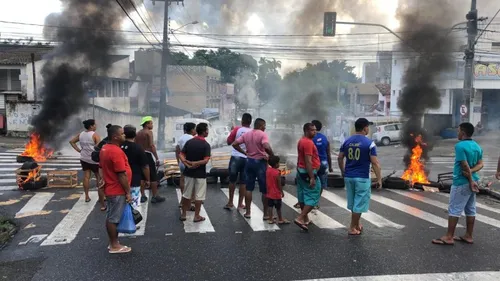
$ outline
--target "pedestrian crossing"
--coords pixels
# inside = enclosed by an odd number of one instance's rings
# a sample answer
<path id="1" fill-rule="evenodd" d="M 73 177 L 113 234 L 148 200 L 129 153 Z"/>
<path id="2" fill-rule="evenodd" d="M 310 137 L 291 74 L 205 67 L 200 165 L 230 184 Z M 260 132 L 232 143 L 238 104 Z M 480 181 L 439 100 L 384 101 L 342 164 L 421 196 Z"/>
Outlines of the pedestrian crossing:
<path id="1" fill-rule="evenodd" d="M 14 190 L 18 189 L 16 178 L 16 170 L 22 166 L 22 163 L 17 163 L 16 157 L 21 154 L 25 150 L 22 148 L 8 150 L 4 152 L 0 152 L 0 191 L 5 191 Z M 72 156 L 64 156 L 55 155 L 56 158 L 48 159 L 44 162 L 39 164 L 42 166 L 42 175 L 45 176 L 47 171 L 62 170 L 81 170 L 80 160 L 78 155 Z"/>
<path id="2" fill-rule="evenodd" d="M 22 245 L 32 237 L 45 237 L 39 246 L 50 246 L 70 244 L 80 237 L 88 237 L 97 229 L 104 233 L 105 212 L 99 210 L 97 191 L 90 191 L 91 202 L 86 202 L 83 193 L 65 190 L 53 192 L 45 191 L 30 192 L 10 191 L 0 195 L 0 205 L 20 222 L 20 231 L 16 236 L 17 245 Z M 283 233 L 300 232 L 301 230 L 293 225 L 269 224 L 268 220 L 263 220 L 264 215 L 260 195 L 255 192 L 250 219 L 244 218 L 244 210 L 227 210 L 223 209 L 229 195 L 228 188 L 209 187 L 206 200 L 202 206 L 200 215 L 207 219 L 197 223 L 193 222 L 194 212 L 188 212 L 187 220 L 179 221 L 180 211 L 178 207 L 181 197 L 180 189 L 162 188 L 162 195 L 167 197 L 167 202 L 160 204 L 142 203 L 139 210 L 144 217 L 136 234 L 119 235 L 137 237 L 141 236 L 212 235 L 228 235 L 242 233 Z M 400 231 L 414 233 L 420 230 L 426 231 L 430 228 L 447 228 L 447 211 L 449 194 L 393 190 L 373 190 L 370 212 L 363 214 L 362 219 L 366 229 L 378 229 L 385 231 Z M 346 207 L 345 189 L 324 190 L 320 203 L 320 209 L 313 211 L 310 215 L 310 234 L 326 230 L 343 233 L 349 225 L 350 214 Z M 500 229 L 500 203 L 493 203 L 479 200 L 477 207 L 476 228 Z M 293 206 L 297 203 L 294 186 L 285 186 L 282 211 L 284 217 L 292 221 L 300 211 Z M 239 196 L 236 189 L 235 202 Z M 147 197 L 151 195 L 148 190 Z"/>
<path id="3" fill-rule="evenodd" d="M 452 171 L 454 164 L 455 158 L 453 157 L 431 157 L 429 162 L 428 163 L 432 165 L 436 165 L 441 166 Z M 483 157 L 483 162 L 484 166 L 480 173 L 487 174 L 492 174 L 496 173 L 497 166 L 498 162 L 498 158 L 487 157 Z"/>

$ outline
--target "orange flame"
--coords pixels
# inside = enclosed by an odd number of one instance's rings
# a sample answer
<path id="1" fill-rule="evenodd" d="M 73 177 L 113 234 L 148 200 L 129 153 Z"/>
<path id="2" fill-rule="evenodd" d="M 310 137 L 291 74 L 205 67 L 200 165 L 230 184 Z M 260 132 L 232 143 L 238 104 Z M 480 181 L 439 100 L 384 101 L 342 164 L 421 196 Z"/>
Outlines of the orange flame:
<path id="1" fill-rule="evenodd" d="M 410 164 L 403 174 L 401 178 L 410 182 L 411 186 L 415 183 L 429 184 L 429 181 L 426 174 L 425 175 L 424 165 L 421 161 L 422 151 L 423 153 L 422 145 L 426 145 L 422 141 L 422 136 L 418 135 L 415 139 L 416 145 L 412 150 L 412 152 Z"/>
<path id="2" fill-rule="evenodd" d="M 17 182 L 19 187 L 21 187 L 26 183 L 33 179 L 33 180 L 37 181 L 39 178 L 41 167 L 42 166 L 38 166 L 38 167 L 34 169 L 29 171 L 28 175 L 18 175 Z"/>
<path id="3" fill-rule="evenodd" d="M 286 169 L 282 169 L 281 171 L 280 169 L 280 175 L 283 176 L 291 174 L 291 170 Z"/>
<path id="4" fill-rule="evenodd" d="M 44 147 L 39 135 L 40 134 L 34 133 L 30 135 L 30 140 L 27 144 L 26 143 L 25 150 L 21 155 L 22 156 L 27 156 L 32 157 L 35 161 L 39 162 L 43 162 L 47 160 L 47 158 L 51 157 L 53 153 L 53 150 Z"/>

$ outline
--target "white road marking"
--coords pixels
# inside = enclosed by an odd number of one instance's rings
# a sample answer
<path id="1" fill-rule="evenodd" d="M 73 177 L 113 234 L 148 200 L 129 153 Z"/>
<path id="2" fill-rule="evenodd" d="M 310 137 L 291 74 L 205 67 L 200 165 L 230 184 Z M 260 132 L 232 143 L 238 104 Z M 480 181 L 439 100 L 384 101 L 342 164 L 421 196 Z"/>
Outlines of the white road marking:
<path id="1" fill-rule="evenodd" d="M 72 168 L 62 168 L 64 169 L 56 168 L 48 168 L 42 167 L 41 172 L 42 170 L 42 174 L 45 171 L 62 170 L 81 170 L 81 166 L 76 167 L 76 166 Z M 16 169 L 20 167 L 10 167 L 8 168 L 0 168 L 0 172 L 12 172 L 12 177 L 13 177 L 17 176 L 15 174 Z"/>
<path id="2" fill-rule="evenodd" d="M 393 222 L 371 211 L 366 212 L 368 213 L 363 213 L 362 218 L 365 220 L 378 227 L 389 227 L 399 229 L 403 229 L 405 226 Z M 332 192 L 323 189 L 322 197 L 344 209 L 347 210 L 347 200 L 339 196 Z"/>
<path id="3" fill-rule="evenodd" d="M 76 164 L 80 165 L 80 160 L 78 159 L 59 159 L 55 160 L 50 160 L 42 162 L 40 162 L 41 165 L 48 164 L 60 163 L 64 163 L 68 164 L 69 163 Z M 0 165 L 2 165 L 5 163 L 10 164 L 15 162 L 18 165 L 22 165 L 21 163 L 17 163 L 15 159 L 1 159 L 0 157 Z"/>
<path id="4" fill-rule="evenodd" d="M 493 212 L 500 214 L 500 209 L 494 208 L 484 204 L 477 202 L 476 203 L 476 207 Z M 436 193 L 447 198 L 449 198 L 449 194 L 445 193 Z"/>
<path id="5" fill-rule="evenodd" d="M 48 161 L 67 160 L 78 160 L 79 162 L 80 158 L 77 156 L 57 156 L 57 158 L 50 158 L 46 160 Z M 14 161 L 16 161 L 19 154 L 15 153 L 9 154 L 11 153 L 0 153 L 0 159 L 11 159 Z"/>
<path id="6" fill-rule="evenodd" d="M 38 235 L 33 235 L 29 237 L 26 241 L 22 242 L 21 242 L 17 245 L 27 245 L 29 243 L 38 243 L 42 241 L 46 236 L 47 238 L 47 234 L 42 234 Z"/>
<path id="7" fill-rule="evenodd" d="M 54 163 L 40 162 L 39 165 L 43 166 L 41 167 L 50 166 L 56 166 L 61 167 L 66 166 L 81 167 L 81 166 L 80 162 L 68 163 Z M 1 163 L 0 166 L 4 167 L 13 166 L 14 170 L 18 168 L 23 164 L 15 162 L 11 162 L 9 163 Z"/>
<path id="8" fill-rule="evenodd" d="M 15 186 L 0 186 L 0 191 L 12 191 L 19 190 L 19 187 Z"/>
<path id="9" fill-rule="evenodd" d="M 318 227 L 324 229 L 336 229 L 347 228 L 337 221 L 331 218 L 322 212 L 320 211 L 315 211 L 315 213 L 310 212 L 309 217 L 312 223 Z M 299 201 L 296 197 L 285 191 L 284 192 L 285 196 L 282 198 L 282 202 L 294 210 L 298 213 L 300 213 L 300 209 L 297 209 L 293 206 Z"/>
<path id="10" fill-rule="evenodd" d="M 46 204 L 51 200 L 54 195 L 54 193 L 48 192 L 41 192 L 37 193 L 32 197 L 30 199 L 22 209 L 16 213 L 15 217 L 17 218 L 20 217 L 34 213 L 42 211 Z"/>
<path id="11" fill-rule="evenodd" d="M 413 192 L 405 192 L 397 190 L 388 190 L 390 191 L 415 200 L 446 210 L 448 209 L 448 204 L 422 196 L 423 195 Z M 500 228 L 500 221 L 480 214 L 476 214 L 476 220 L 490 225 L 495 227 Z"/>
<path id="12" fill-rule="evenodd" d="M 251 206 L 251 219 L 244 218 L 248 224 L 249 224 L 253 231 L 262 231 L 277 230 L 281 229 L 275 224 L 269 224 L 267 220 L 265 221 L 263 220 L 264 214 L 261 210 L 256 204 L 252 203 Z M 221 189 L 228 199 L 229 197 L 229 190 L 230 189 L 226 188 Z M 246 211 L 245 209 L 239 209 L 238 207 L 238 211 L 242 217 Z M 234 197 L 237 201 L 239 194 L 236 188 Z"/>
<path id="13" fill-rule="evenodd" d="M 182 223 L 184 223 L 184 229 L 186 233 L 198 233 L 215 232 L 215 229 L 214 229 L 203 205 L 202 204 L 200 211 L 200 216 L 205 217 L 205 221 L 195 223 L 194 221 L 193 223 L 194 216 L 194 212 L 192 212 L 188 211 L 187 213 L 186 220 Z M 180 189 L 177 188 L 176 191 L 177 192 L 178 202 L 180 203 L 182 196 Z"/>
<path id="14" fill-rule="evenodd" d="M 371 199 L 379 203 L 395 209 L 421 219 L 442 227 L 447 227 L 448 223 L 448 220 L 437 216 L 419 209 L 399 202 L 376 194 L 372 194 Z M 457 227 L 464 227 L 460 223 Z"/>
<path id="15" fill-rule="evenodd" d="M 98 199 L 97 191 L 90 191 L 89 194 L 92 201 L 88 202 L 89 203 L 85 202 L 85 196 L 83 193 L 78 200 L 69 212 L 59 224 L 55 228 L 49 236 L 40 246 L 67 244 L 71 243 L 75 238 L 87 219 L 89 215 L 93 210 Z"/>
<path id="16" fill-rule="evenodd" d="M 305 280 L 301 281 L 413 281 L 432 280 L 447 281 L 478 280 L 500 280 L 500 272 L 496 271 L 485 271 L 483 272 L 467 272 L 445 273 L 417 274 L 389 275 L 363 276 L 344 277 L 334 278 L 315 279 Z"/>
<path id="17" fill-rule="evenodd" d="M 143 220 L 138 224 L 137 225 L 139 228 L 136 232 L 132 234 L 129 234 L 119 233 L 120 238 L 121 237 L 134 236 L 144 236 L 145 233 L 146 223 L 148 215 L 148 208 L 150 201 L 149 203 L 149 200 L 143 203 L 140 203 L 138 210 L 141 213 Z M 150 197 L 150 190 L 145 190 L 145 194 L 149 199 Z"/>

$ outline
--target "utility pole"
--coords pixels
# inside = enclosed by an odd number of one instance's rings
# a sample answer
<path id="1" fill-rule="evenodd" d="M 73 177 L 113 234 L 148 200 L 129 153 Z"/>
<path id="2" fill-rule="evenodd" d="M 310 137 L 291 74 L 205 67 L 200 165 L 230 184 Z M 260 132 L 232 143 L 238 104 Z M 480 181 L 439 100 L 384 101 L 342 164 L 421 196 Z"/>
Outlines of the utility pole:
<path id="1" fill-rule="evenodd" d="M 471 0 L 471 9 L 466 16 L 467 22 L 467 30 L 468 40 L 464 58 L 465 59 L 464 76 L 463 98 L 462 103 L 462 107 L 465 106 L 465 109 L 472 106 L 474 97 L 473 78 L 474 61 L 475 47 L 475 43 L 478 31 L 477 27 L 478 19 L 478 13 L 476 7 L 476 0 Z M 461 111 L 462 117 L 462 122 L 469 122 L 472 108 L 464 111 L 466 112 Z"/>
<path id="2" fill-rule="evenodd" d="M 165 149 L 165 122 L 166 114 L 167 96 L 169 93 L 167 83 L 167 68 L 169 53 L 169 41 L 168 37 L 169 29 L 169 6 L 171 2 L 183 3 L 183 0 L 152 0 L 154 6 L 156 1 L 160 1 L 165 2 L 164 13 L 163 41 L 162 48 L 161 67 L 160 76 L 161 80 L 160 87 L 160 100 L 159 104 L 158 125 L 157 123 L 158 128 L 157 145 L 158 149 L 163 150 Z"/>

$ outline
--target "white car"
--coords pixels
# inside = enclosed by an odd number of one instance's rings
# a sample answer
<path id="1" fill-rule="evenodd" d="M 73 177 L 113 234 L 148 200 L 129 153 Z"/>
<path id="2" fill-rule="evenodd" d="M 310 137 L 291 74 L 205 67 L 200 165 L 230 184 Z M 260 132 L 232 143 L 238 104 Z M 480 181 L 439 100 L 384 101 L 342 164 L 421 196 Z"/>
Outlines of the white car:
<path id="1" fill-rule="evenodd" d="M 400 123 L 395 123 L 391 124 L 388 124 L 376 126 L 376 130 L 375 131 L 372 135 L 372 139 L 375 143 L 384 145 L 385 146 L 390 145 L 391 142 L 396 142 L 401 140 L 400 134 L 402 129 L 402 124 Z"/>

